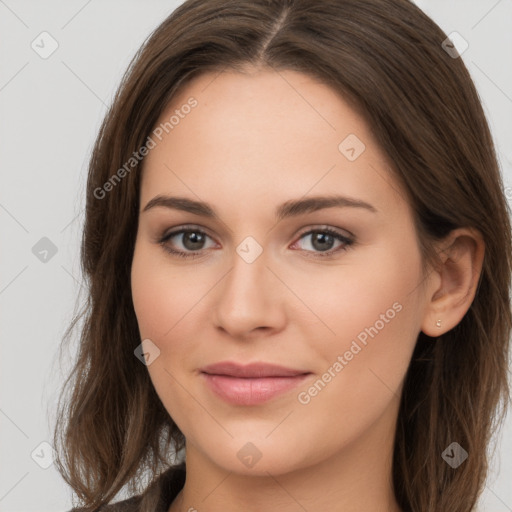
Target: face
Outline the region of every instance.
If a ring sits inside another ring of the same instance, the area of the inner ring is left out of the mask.
[[[389,163],[372,136],[369,126],[336,92],[312,78],[297,72],[261,71],[245,74],[230,72],[202,75],[190,83],[165,111],[157,124],[173,119],[171,128],[155,130],[144,165],[140,196],[140,214],[131,278],[133,300],[142,340],[150,358],[147,370],[165,408],[186,437],[188,450],[226,470],[250,474],[281,473],[309,466],[342,453],[362,440],[379,439],[393,431],[403,381],[421,325],[425,306],[419,247],[410,208],[388,168]],[[214,368],[205,373],[206,366],[225,362],[236,363],[240,368]],[[270,371],[268,367],[244,367],[253,363],[268,363],[289,369]],[[207,203],[209,209],[191,203]]]

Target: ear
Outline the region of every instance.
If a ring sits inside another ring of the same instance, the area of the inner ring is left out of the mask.
[[[469,228],[459,228],[454,230],[442,241],[438,250],[441,263],[434,271],[436,278],[429,281],[434,284],[428,291],[427,302],[421,327],[422,331],[428,336],[437,337],[459,324],[473,302],[478,286],[482,268],[485,250],[485,244],[479,231]]]

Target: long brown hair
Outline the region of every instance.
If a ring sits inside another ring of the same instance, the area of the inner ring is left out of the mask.
[[[81,257],[82,269],[89,288],[88,300],[66,331],[64,342],[81,320],[79,354],[62,392],[54,436],[57,467],[89,512],[110,501],[127,485],[132,493],[146,490],[137,486],[144,474],[154,483],[163,469],[173,466],[169,453],[183,449],[184,437],[165,410],[152,385],[146,368],[133,354],[141,342],[130,290],[130,272],[137,227],[142,163],[125,164],[146,143],[165,106],[190,79],[206,71],[244,70],[246,66],[303,72],[334,88],[366,119],[380,145],[393,164],[392,171],[413,207],[424,263],[436,261],[433,243],[458,227],[472,227],[482,234],[486,250],[476,297],[459,325],[437,339],[420,332],[404,385],[394,446],[393,481],[397,501],[403,509],[418,512],[468,512],[473,510],[485,483],[488,466],[487,446],[503,420],[510,395],[507,372],[512,322],[510,292],[512,256],[510,216],[491,134],[477,92],[462,59],[449,55],[441,45],[447,36],[428,16],[407,0],[190,0],[182,4],[153,32],[131,62],[102,125],[90,159]],[[456,470],[443,461],[442,451],[456,440],[470,455]]]

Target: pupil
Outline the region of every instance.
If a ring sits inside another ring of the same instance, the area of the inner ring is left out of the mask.
[[[196,250],[201,248],[202,243],[204,243],[203,237],[202,235],[195,232],[187,232],[189,233],[185,233],[185,239],[184,244],[187,249],[192,250]],[[185,243],[187,242],[191,242],[189,244]],[[191,247],[188,245],[192,245]]]
[[[313,237],[313,246],[317,249],[323,251],[328,250],[330,249],[332,245],[333,239],[332,235],[324,233],[316,233]],[[320,246],[318,247],[316,242],[320,242]],[[326,247],[321,244],[326,244],[330,247]]]

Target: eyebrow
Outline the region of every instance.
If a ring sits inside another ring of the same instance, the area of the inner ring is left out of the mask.
[[[278,206],[275,212],[276,221],[280,221],[286,218],[313,212],[327,208],[338,207],[360,208],[375,213],[379,212],[374,206],[364,201],[358,199],[337,195],[330,196],[315,196],[302,199],[288,201]],[[157,195],[148,202],[142,211],[143,213],[155,207],[162,207],[179,210],[205,217],[219,219],[219,215],[212,206],[205,202],[194,200],[184,197]]]

